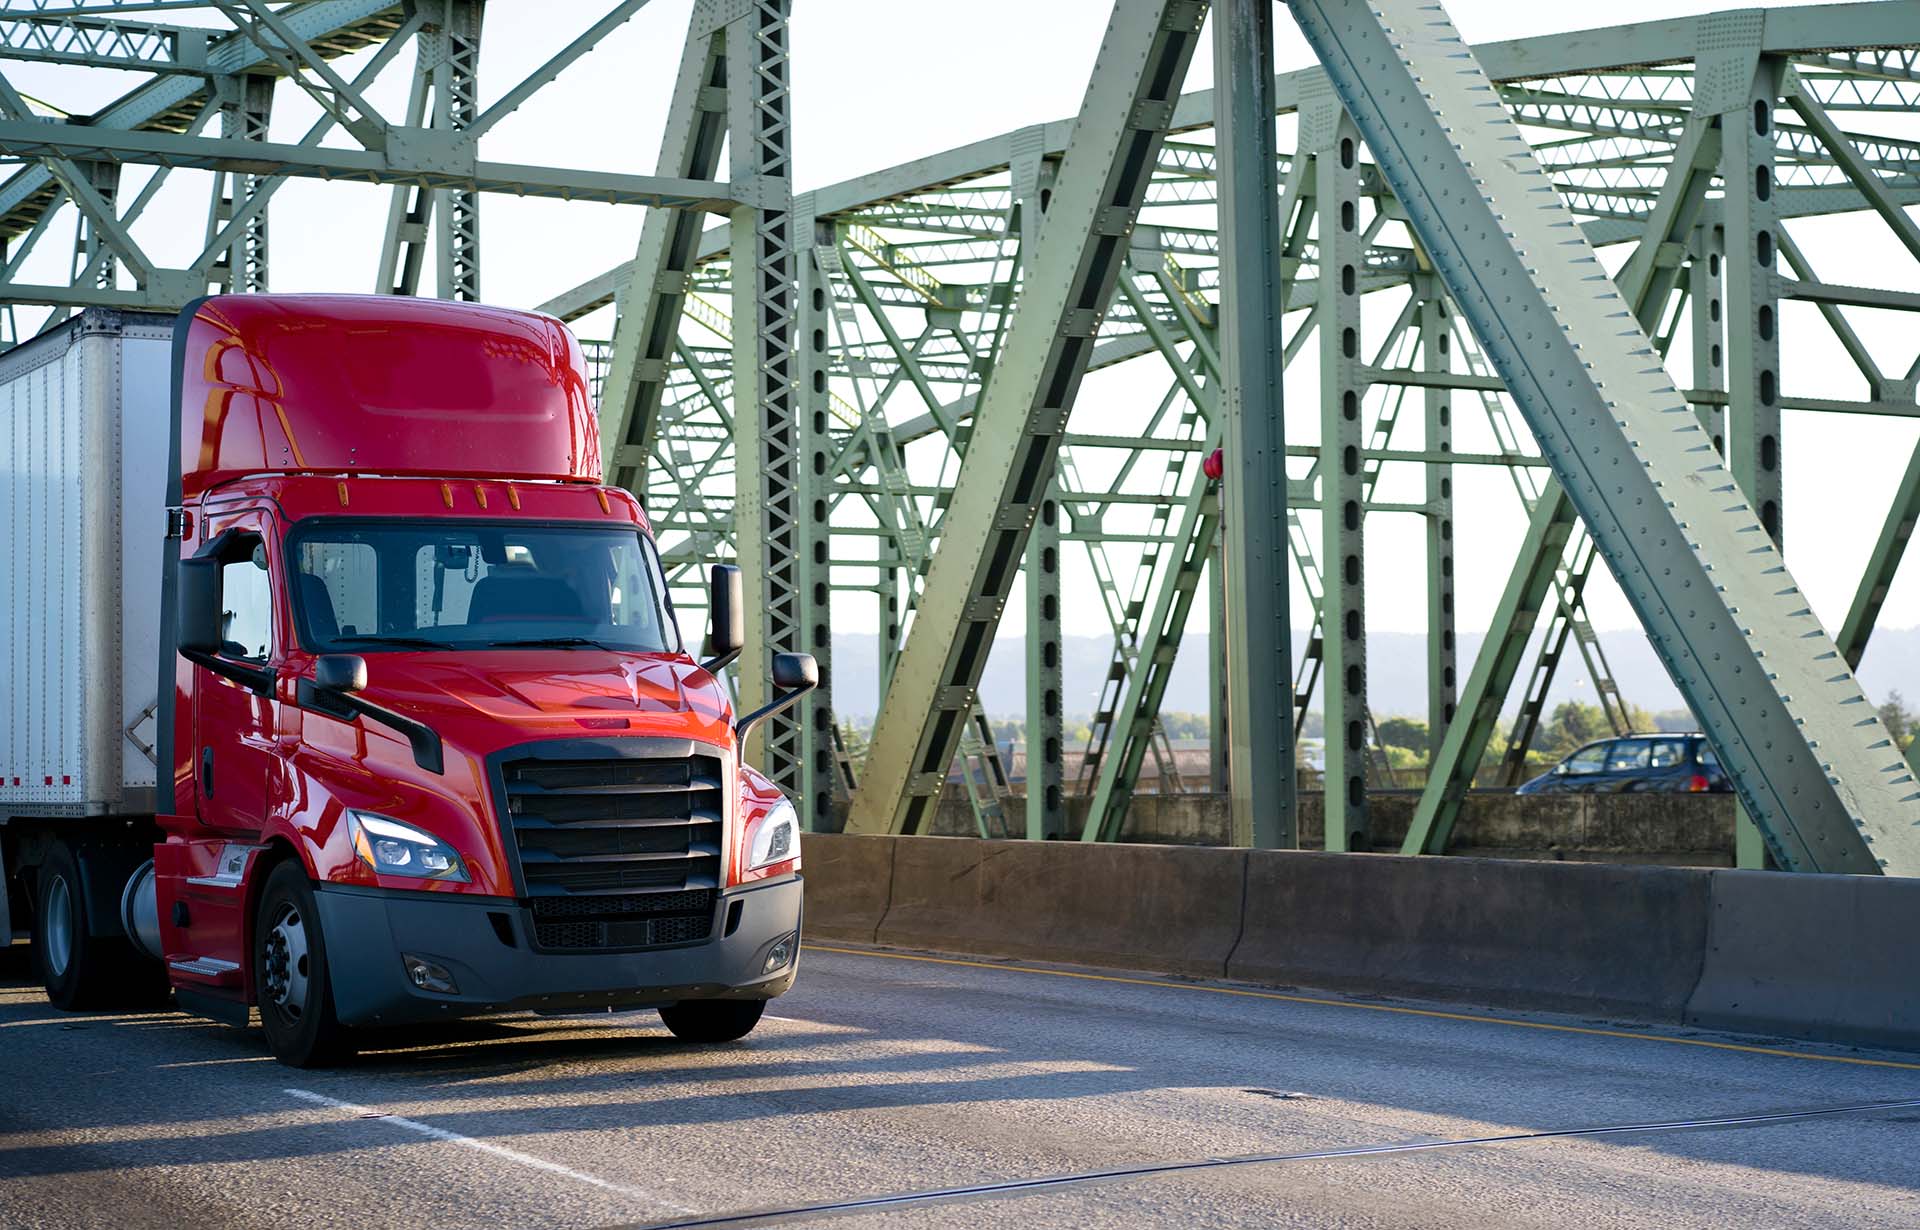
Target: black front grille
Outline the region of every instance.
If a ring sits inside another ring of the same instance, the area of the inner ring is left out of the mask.
[[[633,948],[689,943],[707,939],[713,927],[715,890],[705,889],[679,892],[615,896],[537,897],[532,902],[535,941],[542,950]]]
[[[606,744],[596,745],[601,756],[562,760],[546,748],[537,756],[506,760],[500,767],[505,815],[517,850],[526,892],[533,900],[537,926],[623,928],[619,943],[544,945],[573,947],[624,946],[685,941],[681,939],[632,938],[660,930],[658,914],[692,914],[691,903],[678,901],[705,890],[704,910],[711,915],[712,893],[719,886],[723,809],[722,764],[717,756],[689,754],[692,744],[679,743],[660,756],[605,757]]]
[[[613,918],[630,915],[651,915],[673,913],[711,914],[715,894],[711,888],[670,893],[655,893],[606,896],[550,896],[535,898],[531,904],[536,921],[545,922],[586,917]]]

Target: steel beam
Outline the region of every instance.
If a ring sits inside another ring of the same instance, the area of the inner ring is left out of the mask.
[[[446,0],[445,20],[419,37],[423,58],[434,61],[434,130],[446,134],[464,134],[463,141],[477,140],[471,132],[479,115],[477,78],[484,7],[479,0]],[[478,302],[481,298],[480,263],[480,194],[469,187],[439,190],[434,213],[439,298]]]
[[[1401,850],[1402,854],[1443,854],[1446,850],[1464,798],[1499,722],[1508,687],[1525,659],[1531,631],[1552,594],[1559,565],[1577,521],[1570,501],[1566,500],[1557,481],[1550,479],[1531,511],[1518,556],[1519,565],[1511,572],[1496,606],[1489,634],[1475,657],[1453,721],[1447,727]]]
[[[1769,536],[1779,545],[1783,537],[1783,482],[1780,452],[1781,429],[1777,219],[1773,206],[1774,164],[1774,112],[1783,66],[1776,58],[1755,56],[1743,64],[1750,86],[1728,100],[1735,104],[1719,115],[1722,137],[1724,284],[1728,400],[1724,424],[1726,462]],[[1750,17],[1757,54],[1760,12],[1728,16]]]
[[[1911,819],[1920,793],[1907,766],[1685,402],[1667,379],[1651,346],[1440,5],[1403,0],[1288,0],[1461,310],[1475,328],[1683,694],[1701,722],[1777,861],[1789,869],[1920,875],[1920,832]]]
[[[1885,599],[1920,519],[1920,446],[1917,446],[1894,493],[1893,502],[1877,534],[1867,567],[1852,599],[1836,640],[1849,667],[1857,669]]]
[[[1766,532],[1783,555],[1784,488],[1781,452],[1783,422],[1779,382],[1781,351],[1779,336],[1779,222],[1774,202],[1776,146],[1775,111],[1785,69],[1782,59],[1759,54],[1764,14],[1752,11],[1714,15],[1696,67],[1696,111],[1714,115],[1721,132],[1723,285],[1727,401],[1716,446]],[[1735,808],[1735,863],[1742,868],[1763,869],[1769,861],[1762,835],[1743,802]]]
[[[602,448],[610,480],[635,492],[645,490],[645,476],[655,445],[658,418],[686,293],[695,266],[702,224],[700,216],[681,210],[651,209],[643,225],[636,255],[619,284],[620,306],[614,332],[612,357],[602,396]],[[660,174],[707,179],[717,173],[726,130],[726,39],[709,9],[697,7],[686,38],[656,166]]]
[[[1550,478],[1539,490],[1530,513],[1530,526],[1456,711],[1466,715],[1458,740],[1444,737],[1431,764],[1428,781],[1403,842],[1403,853],[1444,853],[1465,796],[1484,757],[1546,598],[1542,586],[1553,587],[1574,528],[1575,512],[1559,480]],[[1649,330],[1657,320],[1675,273],[1660,264],[1657,255],[1671,239],[1691,233],[1705,201],[1719,147],[1717,128],[1708,117],[1693,117],[1676,149],[1672,168],[1644,225],[1640,244],[1618,275],[1621,291],[1636,320]],[[1541,650],[1543,660],[1528,698],[1542,698],[1574,619],[1574,605],[1561,598],[1562,618]],[[1537,715],[1524,712],[1515,737],[1522,750],[1508,749],[1509,764],[1518,768]],[[1566,579],[1576,592],[1584,586],[1584,570]],[[1535,556],[1537,551],[1552,551],[1551,559]]]
[[[108,130],[85,125],[27,120],[0,120],[0,156],[102,161],[378,184],[419,184],[426,187],[542,198],[669,207],[712,212],[731,211],[736,193],[730,186],[698,179],[631,175],[479,161],[457,151],[444,157],[432,149],[405,147],[376,151],[177,136],[161,132]]]
[[[791,189],[791,120],[787,41],[789,0],[751,0],[734,6],[724,32],[728,51],[726,82],[729,173],[731,182],[759,184],[759,204],[738,204],[730,215],[732,252],[752,256],[736,262],[732,286],[735,483],[735,549],[745,580],[747,638],[737,678],[741,709],[756,709],[771,700],[770,664],[773,653],[813,651],[802,605],[807,534],[801,523],[809,514],[800,472],[806,465],[798,421],[802,394],[796,364],[796,249],[813,238],[811,208],[805,220],[806,234],[796,236]],[[789,709],[760,724],[742,751],[743,759],[760,767],[790,798],[812,802],[831,787],[831,772],[817,774],[801,724],[820,710],[810,705]]]
[[[799,361],[794,432],[796,460],[793,467],[796,556],[794,563],[795,646],[815,657],[821,683],[795,706],[794,756],[799,763],[791,777],[804,821],[811,831],[837,831],[842,821],[835,802],[842,789],[833,705],[833,685],[830,541],[831,451],[829,375],[833,356],[828,340],[832,297],[829,288],[830,262],[837,256],[833,224],[814,221],[811,194],[795,199],[792,217],[793,232],[803,247],[799,257],[799,279],[792,347]]]
[[[1893,502],[1879,530],[1863,576],[1835,639],[1850,668],[1857,668],[1920,515],[1920,447],[1916,449],[1895,491]],[[1870,167],[1866,165],[1846,133],[1841,130],[1797,81],[1786,99],[1831,153],[1848,177],[1915,258],[1920,260],[1920,229]],[[1842,318],[1835,328],[1850,353],[1872,364]],[[1796,260],[1796,252],[1783,236],[1778,249],[1791,260]],[[1877,380],[1868,372],[1875,398],[1883,396],[1884,379]],[[1810,269],[1801,269],[1801,277],[1811,277]],[[1911,372],[1905,392],[1911,397]]]
[[[1694,389],[1724,391],[1726,386],[1724,302],[1724,246],[1719,226],[1702,223],[1693,230],[1688,265],[1688,292]],[[1714,443],[1716,450],[1724,454],[1724,405],[1696,404],[1696,415]]]
[[[286,14],[286,25],[310,44],[324,44],[339,54],[381,39],[403,25],[402,6],[389,0],[322,0]],[[207,89],[204,80],[194,75],[174,74],[152,79],[93,115],[90,126],[101,129],[128,130],[168,121],[169,116],[191,105]],[[213,75],[236,76],[267,65],[268,54],[243,35],[236,33],[218,39],[208,52],[205,70]],[[0,219],[9,219],[47,188],[52,174],[43,165],[24,168],[0,185]]]
[[[260,292],[268,288],[270,256],[268,218],[264,208],[248,209],[255,197],[268,189],[270,181],[264,177],[240,173],[217,172],[214,177],[215,206],[209,220],[208,243],[212,244],[220,230],[244,209],[252,215],[242,223],[238,236],[223,248],[210,272],[210,281],[232,292]],[[223,138],[263,142],[268,135],[275,80],[263,74],[249,74],[236,78],[224,78],[216,82]]]
[[[388,124],[357,89],[338,75],[324,57],[263,0],[205,0],[224,15],[246,39],[259,47],[276,67],[367,149],[377,148],[387,140]]]
[[[1115,712],[1124,719],[1117,738],[1100,765],[1081,836],[1084,841],[1118,841],[1130,800],[1150,745],[1151,737],[1204,570],[1212,554],[1220,521],[1218,486],[1197,474],[1181,506],[1173,541],[1172,557],[1153,596],[1151,610],[1142,613],[1138,657]],[[1220,427],[1217,423],[1206,444],[1218,447]],[[1291,753],[1284,778],[1293,778]],[[1270,814],[1279,807],[1261,809]]]
[[[1282,385],[1280,214],[1273,112],[1273,10],[1268,0],[1230,0],[1216,11],[1214,31],[1220,226],[1222,239],[1219,344],[1221,379],[1217,431],[1223,443],[1224,491],[1220,493],[1225,625],[1227,768],[1233,841],[1257,848],[1294,848],[1298,831],[1292,698],[1291,625],[1286,551],[1287,483]]]
[[[1366,688],[1365,572],[1364,560],[1365,476],[1361,455],[1368,381],[1363,351],[1359,273],[1365,252],[1360,228],[1359,133],[1330,90],[1321,97],[1304,93],[1301,110],[1301,145],[1314,159],[1314,200],[1321,267],[1318,282],[1320,411],[1321,557],[1325,564],[1322,708],[1325,722],[1324,843],[1332,851],[1369,849],[1366,777],[1370,756]]]
[[[468,124],[466,129],[477,137],[523,105],[541,89],[550,84],[570,66],[591,50],[613,30],[624,24],[646,4],[649,0],[620,0],[607,14],[501,96]]]
[[[58,17],[28,12],[0,13],[0,56],[13,60],[157,73],[206,73],[209,45],[221,32],[204,28],[170,25],[138,18],[90,17],[69,13]]]
[[[1216,533],[1215,546],[1207,561],[1208,633],[1207,669],[1209,754],[1208,761],[1208,788],[1211,793],[1231,794],[1230,759],[1231,738],[1227,728],[1229,699],[1225,649],[1228,644],[1227,619],[1227,590],[1224,582],[1223,559],[1224,535]]]
[[[1062,837],[1066,829],[1063,759],[1063,704],[1060,547],[1062,509],[1057,482],[1042,501],[1028,544],[1024,579],[1026,594],[1026,648],[1027,658],[1025,810],[1026,838],[1037,841]]]
[[[1053,187],[1040,237],[1025,265],[1026,280],[991,381],[983,393],[917,615],[877,722],[866,772],[851,807],[848,830],[860,832],[921,832],[944,783],[1033,520],[1052,473],[1058,442],[1126,253],[1127,235],[1142,201],[1208,6],[1199,0],[1121,0],[1114,8],[1072,138]]]
[[[417,295],[425,262],[437,193],[419,184],[400,184],[392,189],[376,279],[376,294]],[[434,83],[433,67],[424,50],[416,51],[405,123],[410,128],[425,129]]]
[[[1446,462],[1424,464],[1426,504],[1427,623],[1429,764],[1433,763],[1457,706],[1453,467]],[[1416,279],[1421,358],[1426,371],[1447,373],[1451,368],[1449,311],[1444,297],[1431,273]],[[1428,388],[1424,396],[1423,450],[1448,455],[1452,452],[1452,393],[1446,389]]]

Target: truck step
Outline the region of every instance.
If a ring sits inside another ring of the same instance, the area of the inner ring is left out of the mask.
[[[205,986],[228,988],[237,988],[241,983],[240,977],[241,967],[234,962],[212,957],[172,958],[168,963],[170,971],[177,975],[183,975]]]

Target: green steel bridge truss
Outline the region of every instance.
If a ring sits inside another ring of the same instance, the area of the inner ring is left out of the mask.
[[[1413,516],[1424,522],[1432,769],[1405,850],[1439,853],[1496,729],[1512,734],[1502,780],[1514,780],[1555,674],[1577,656],[1616,728],[1628,712],[1582,605],[1597,559],[1610,567],[1741,790],[1744,860],[1804,869],[1920,874],[1920,789],[1852,677],[1920,508],[1920,452],[1890,508],[1870,511],[1875,548],[1841,628],[1822,630],[1786,571],[1780,425],[1784,413],[1915,416],[1920,365],[1885,370],[1855,329],[1859,309],[1920,310],[1920,291],[1823,282],[1791,234],[1801,220],[1836,214],[1885,231],[1920,261],[1920,140],[1897,134],[1920,102],[1920,8],[1871,3],[1724,13],[1466,48],[1437,4],[1292,3],[1322,65],[1276,73],[1270,0],[1212,4],[1191,0],[1117,0],[1081,112],[802,194],[790,184],[786,0],[701,0],[689,25],[654,174],[619,175],[481,161],[481,137],[645,3],[607,4],[559,56],[497,98],[479,91],[480,0],[146,3],[31,0],[0,5],[0,59],[141,70],[148,80],[92,117],[47,123],[11,85],[0,86],[0,152],[20,164],[0,185],[1,299],[13,340],[30,307],[172,307],[209,289],[269,286],[268,200],[288,176],[392,185],[372,290],[479,297],[481,200],[499,191],[648,206],[634,258],[537,306],[589,329],[609,473],[651,510],[681,607],[699,608],[707,562],[742,562],[754,613],[740,700],[758,704],[769,652],[813,652],[827,681],[751,749],[819,826],[921,832],[958,762],[985,834],[1115,839],[1137,787],[1182,787],[1157,711],[1185,630],[1210,621],[1215,787],[1229,792],[1239,841],[1295,845],[1293,739],[1310,703],[1325,713],[1328,848],[1368,848],[1368,790],[1392,781],[1368,731],[1364,541],[1370,517]],[[1454,477],[1464,465],[1505,470],[1528,529],[1483,649],[1470,665],[1454,653]],[[1028,783],[1023,817],[1001,807],[1005,771],[978,723],[978,680],[1016,580],[1026,579]],[[187,269],[156,268],[126,232],[175,168],[214,171],[205,250]],[[1113,636],[1110,667],[1097,698],[1061,694],[1061,560],[1084,551]],[[872,600],[882,628],[877,679],[833,677],[830,605],[847,592]],[[1821,329],[1856,368],[1837,379],[1783,381],[1780,334]],[[288,88],[318,100],[324,119],[296,146],[265,141],[274,92]],[[74,237],[70,279],[57,287],[13,280],[27,253],[54,232]],[[858,778],[837,745],[834,699],[880,715]],[[362,92],[414,46],[408,114],[383,118]],[[1318,395],[1285,413],[1282,373],[1305,355]],[[1092,740],[1070,750],[1062,716],[1092,705]],[[1187,64],[1213,55],[1216,89],[1182,93]],[[129,199],[117,187],[129,163],[163,171]],[[1671,373],[1663,356],[1684,332],[1692,369]],[[1205,479],[1200,459],[1224,444],[1225,480]],[[1289,613],[1290,572],[1314,607]],[[1295,668],[1292,626],[1312,628]],[[1455,430],[1496,447],[1457,451]]]

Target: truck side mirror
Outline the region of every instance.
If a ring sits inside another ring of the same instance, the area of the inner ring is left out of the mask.
[[[753,727],[763,720],[785,709],[819,684],[819,673],[816,659],[810,654],[782,653],[774,656],[772,668],[772,682],[780,691],[769,703],[739,719],[736,723],[737,739],[743,743]]]
[[[357,695],[369,684],[365,657],[349,654],[325,654],[315,658],[313,679],[301,678],[297,680],[296,695],[299,706],[348,721],[357,716],[382,724],[399,733],[409,741],[415,762],[421,768],[434,773],[445,772],[443,743],[437,732],[422,722],[379,705]]]
[[[819,677],[817,662],[813,656],[808,654],[782,653],[774,656],[772,668],[772,681],[777,688],[787,691],[798,690],[803,691],[810,690],[818,685]]]
[[[745,618],[742,573],[737,565],[716,564],[711,568],[709,607],[710,613],[707,652],[710,656],[701,666],[710,673],[715,673],[731,663],[738,657],[745,644]]]
[[[179,561],[176,584],[177,618],[177,647],[182,653],[212,655],[219,653],[223,643],[221,611],[222,566],[218,558],[196,557]]]
[[[364,691],[368,681],[367,663],[362,656],[348,654],[327,654],[316,658],[314,681],[316,687],[326,691],[343,694]]]

